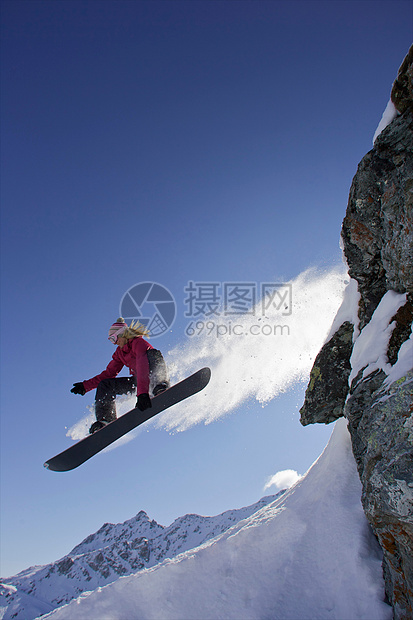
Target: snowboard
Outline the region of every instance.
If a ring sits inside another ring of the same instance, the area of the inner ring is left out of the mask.
[[[142,424],[164,410],[202,390],[210,380],[211,372],[209,367],[205,367],[151,399],[152,407],[142,412],[136,407],[99,430],[76,443],[44,463],[44,467],[51,470],[60,472],[72,470],[79,466],[134,428]]]

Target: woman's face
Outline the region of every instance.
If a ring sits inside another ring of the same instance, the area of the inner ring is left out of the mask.
[[[125,345],[127,343],[127,339],[121,336],[117,337],[116,346],[118,346],[122,349]]]

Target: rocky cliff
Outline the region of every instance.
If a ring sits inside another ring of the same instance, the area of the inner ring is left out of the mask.
[[[347,296],[340,316],[346,319],[337,325],[315,360],[301,413],[301,424],[329,423],[343,416],[347,418],[354,454],[363,488],[362,501],[366,515],[384,552],[383,568],[387,594],[397,620],[413,619],[413,356],[412,333],[413,305],[413,46],[401,66],[391,92],[391,99],[397,111],[394,118],[375,140],[374,147],[361,161],[351,186],[348,205],[342,228],[342,243],[353,293]]]

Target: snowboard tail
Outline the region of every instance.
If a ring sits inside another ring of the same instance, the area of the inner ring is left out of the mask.
[[[211,372],[209,368],[205,367],[151,399],[152,407],[142,411],[135,408],[115,420],[93,434],[86,437],[44,463],[45,468],[55,471],[69,471],[79,466],[121,437],[138,426],[175,404],[202,390],[210,380]]]

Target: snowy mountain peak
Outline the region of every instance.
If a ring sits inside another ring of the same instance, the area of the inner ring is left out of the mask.
[[[244,508],[227,511],[217,516],[209,517],[192,514],[177,518],[170,526],[166,527],[149,518],[146,512],[141,511],[134,517],[120,524],[106,523],[94,533],[88,536],[65,557],[49,565],[29,568],[15,576],[4,580],[0,587],[1,600],[0,617],[4,619],[29,620],[50,611],[80,595],[83,591],[90,591],[113,582],[122,576],[126,576],[146,568],[155,566],[167,558],[173,558],[177,555],[201,545],[226,531],[241,520],[247,518],[282,495],[283,491],[276,495],[264,497],[259,502]]]
[[[72,550],[69,554],[71,556],[76,555],[80,555],[108,547],[120,539],[143,538],[147,537],[153,538],[160,534],[164,530],[164,526],[160,525],[154,520],[150,520],[146,512],[140,511],[137,515],[121,524],[116,524],[106,523],[96,532],[90,535]]]

